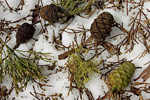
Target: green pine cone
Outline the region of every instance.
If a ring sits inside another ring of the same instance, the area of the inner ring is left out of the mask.
[[[112,92],[123,90],[127,85],[128,87],[129,82],[130,82],[135,70],[135,65],[133,63],[129,62],[126,62],[124,63],[112,72],[109,76],[108,82],[111,87],[111,92],[114,93]]]

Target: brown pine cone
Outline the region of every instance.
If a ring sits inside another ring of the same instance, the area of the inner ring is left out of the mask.
[[[60,7],[57,6],[53,4],[49,4],[51,5],[47,5],[41,8],[40,11],[40,15],[45,21],[49,21],[49,22],[53,23],[57,21],[58,21],[58,20],[60,16],[59,14],[61,11]]]
[[[17,43],[15,47],[13,48],[16,49],[20,44],[25,43],[30,40],[33,36],[35,31],[35,29],[32,24],[24,23],[19,27],[17,34],[16,35],[16,43]]]
[[[114,3],[116,1],[120,4],[124,1],[122,0],[112,0],[109,2]]]
[[[91,36],[99,41],[101,41],[105,40],[106,37],[110,35],[111,30],[111,26],[112,27],[114,23],[114,19],[112,15],[108,12],[104,12],[100,14],[94,21],[91,25],[90,32],[91,32]]]

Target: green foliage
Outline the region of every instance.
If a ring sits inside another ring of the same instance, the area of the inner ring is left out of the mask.
[[[80,56],[76,51],[76,54],[72,53],[74,54],[69,55],[67,66],[68,67],[70,72],[73,76],[73,82],[75,82],[75,84],[76,84],[78,88],[84,88],[84,84],[88,82],[90,79],[93,73],[97,72],[98,73],[100,72],[98,68],[96,67],[97,65],[91,61],[86,61],[80,57]],[[75,50],[79,52],[80,50],[76,49],[78,50]]]
[[[18,94],[18,92],[22,90],[27,86],[28,82],[32,80],[33,79],[39,79],[37,80],[42,81],[47,77],[43,75],[42,76],[41,70],[42,72],[43,68],[38,66],[38,64],[37,64],[39,60],[44,60],[42,61],[50,62],[50,59],[49,59],[45,56],[50,53],[41,53],[33,51],[16,51],[12,49],[0,39],[1,43],[1,47],[5,47],[6,50],[2,49],[1,50],[1,54],[6,57],[4,57],[0,56],[1,59],[0,60],[3,60],[1,64],[0,62],[0,81],[1,83],[4,76],[5,73],[5,75],[7,74],[12,78],[14,86],[15,86],[16,93]],[[23,52],[25,52],[29,54],[29,56],[24,55]],[[23,57],[19,57],[18,55],[19,54]]]
[[[58,0],[55,2],[53,1],[54,4],[58,6],[60,6],[64,13],[64,14],[68,16],[78,14],[84,11],[91,6],[94,2],[94,0],[92,0],[88,2],[85,0]],[[86,3],[88,4],[85,4]]]
[[[42,69],[41,68],[37,66],[34,62],[30,61],[30,59],[22,58],[17,56],[13,50],[7,46],[7,52],[9,56],[8,57],[5,61],[5,69],[8,69],[7,72],[8,73],[10,77],[12,77],[14,85],[15,83],[15,88],[18,93],[18,90],[20,90],[27,86],[27,84],[31,79],[38,78],[39,80],[43,80],[44,79],[44,75],[43,77],[41,71]]]
[[[2,74],[4,74],[3,71],[3,67],[1,62],[0,65],[0,83],[1,83],[4,75]]]
[[[0,45],[1,43],[0,47],[1,45],[0,50],[0,83],[1,83],[4,76],[3,70],[4,71],[3,67],[2,54],[3,45],[2,44],[0,40]]]

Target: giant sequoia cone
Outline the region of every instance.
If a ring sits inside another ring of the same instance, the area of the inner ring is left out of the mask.
[[[17,43],[15,47],[13,48],[16,49],[20,44],[25,43],[30,40],[33,36],[35,31],[35,29],[32,24],[24,23],[19,27],[17,34],[16,35],[16,43]]]
[[[48,22],[54,23],[54,22],[58,21],[58,20],[60,16],[59,14],[61,14],[61,10],[60,7],[57,6],[53,4],[49,4],[51,5],[47,5],[41,8],[40,11],[40,16],[46,21],[50,21]]]
[[[106,37],[110,35],[111,30],[111,26],[112,27],[114,23],[114,19],[112,15],[108,12],[104,12],[100,14],[94,21],[91,25],[90,32],[91,32],[91,36],[99,41],[101,41],[105,40]]]
[[[124,89],[129,83],[130,82],[135,70],[135,65],[133,63],[129,62],[126,62],[124,63],[119,67],[116,69],[110,74],[108,82],[111,87],[111,89],[112,93],[116,91],[119,91]]]
[[[100,14],[94,21],[91,25],[90,32],[91,32],[91,36],[82,44],[83,47],[92,40],[95,39],[99,41],[97,42],[105,40],[106,37],[109,36],[112,29],[111,29],[113,26],[115,22],[113,16],[108,12],[104,12]],[[70,54],[73,49],[69,51],[59,55],[59,57],[58,55],[59,60],[64,59],[69,55],[67,54]]]

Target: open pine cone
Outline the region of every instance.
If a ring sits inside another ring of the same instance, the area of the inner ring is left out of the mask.
[[[104,12],[100,14],[94,21],[91,25],[90,32],[91,32],[91,36],[99,41],[101,41],[105,40],[106,37],[110,35],[111,30],[111,26],[112,27],[114,23],[114,19],[112,15],[108,12]]]

